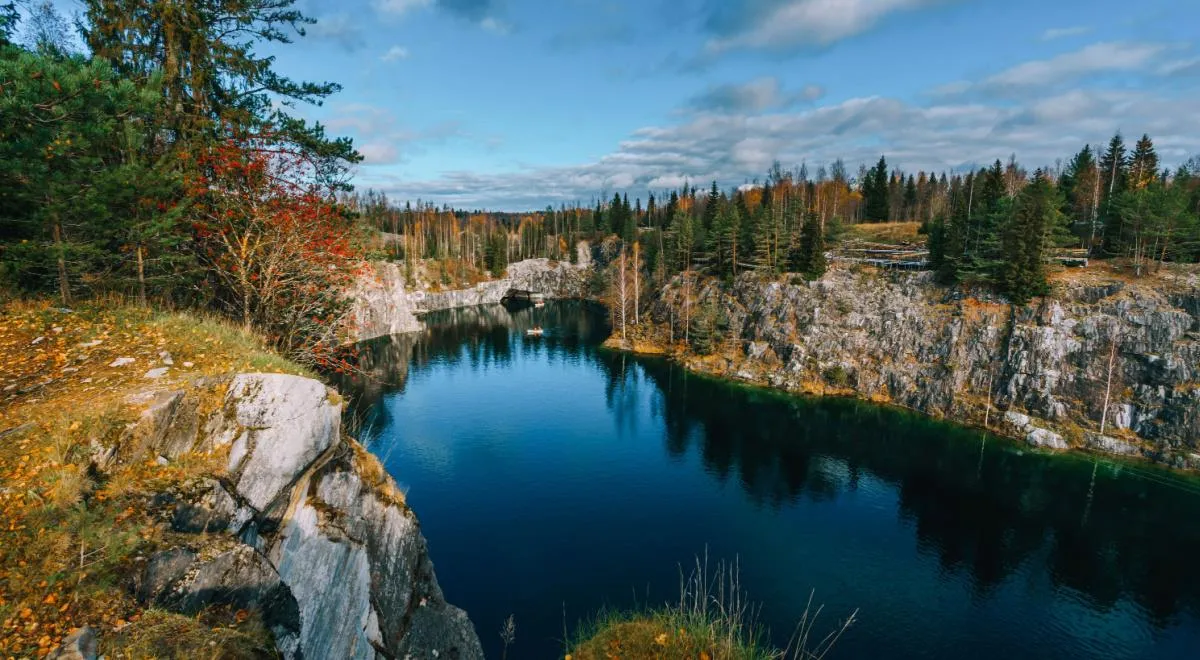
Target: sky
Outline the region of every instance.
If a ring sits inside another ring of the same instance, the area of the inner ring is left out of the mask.
[[[356,172],[356,186],[381,190],[396,200],[421,200],[471,209],[530,210],[629,191],[631,199],[692,182],[704,188],[715,178],[724,188],[763,179],[775,160],[788,169],[805,162],[811,172],[841,157],[852,174],[886,154],[889,164],[908,170],[955,171],[1015,155],[1026,167],[1056,166],[1088,143],[1103,143],[1119,129],[1129,142],[1149,132],[1165,165],[1180,164],[1200,150],[1200,0],[299,0],[296,5],[319,22],[293,44],[271,49],[282,72],[300,79],[338,81],[344,89],[321,107],[301,108],[300,115],[323,122],[332,133],[351,136],[366,159]]]

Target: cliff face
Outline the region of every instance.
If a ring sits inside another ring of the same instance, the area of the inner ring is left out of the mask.
[[[588,267],[586,258],[574,265],[566,262],[552,262],[546,259],[530,259],[510,264],[503,278],[481,283],[471,288],[445,291],[431,291],[424,287],[408,288],[399,266],[390,263],[374,265],[370,273],[361,278],[354,293],[356,304],[353,317],[355,339],[359,341],[424,329],[418,315],[434,311],[499,303],[511,288],[539,292],[552,299],[582,298],[586,296]],[[579,253],[586,254],[586,246],[582,246]]]
[[[814,283],[785,284],[743,277],[728,291],[711,284],[693,292],[697,311],[707,304],[723,312],[733,344],[715,356],[683,358],[694,369],[798,392],[848,394],[898,404],[936,416],[989,425],[1034,444],[1058,448],[1085,446],[1114,453],[1145,456],[1174,466],[1200,468],[1200,282],[1195,274],[1179,276],[1167,286],[1123,283],[1062,284],[1054,295],[1024,308],[973,299],[931,284],[928,274],[884,274],[835,271]],[[657,324],[676,323],[675,337],[683,336],[681,290],[673,285],[663,291],[651,314]],[[1098,432],[1103,414],[1106,418],[1105,434]],[[1108,391],[1107,414],[1102,408]]]
[[[171,461],[186,454],[226,457],[220,478],[207,479],[184,492],[161,495],[176,502],[167,521],[183,542],[150,558],[138,580],[137,595],[146,603],[189,614],[217,604],[260,609],[284,658],[483,658],[479,641],[466,614],[445,602],[416,519],[381,465],[361,447],[340,435],[341,404],[335,393],[313,379],[277,374],[242,374],[212,388],[227,388],[216,411],[203,412],[204,393],[177,391],[158,394],[132,437],[145,438],[147,449]]]

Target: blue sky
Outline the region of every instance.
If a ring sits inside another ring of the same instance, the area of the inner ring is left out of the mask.
[[[1052,165],[1088,142],[1105,141],[1118,128],[1132,138],[1149,131],[1167,164],[1181,163],[1200,149],[1200,0],[299,0],[298,6],[319,21],[297,44],[276,50],[281,70],[298,78],[339,81],[345,90],[320,108],[304,109],[303,115],[323,121],[336,133],[351,135],[367,159],[356,174],[359,187],[378,187],[398,199],[422,199],[459,206],[515,210],[583,200],[622,189],[637,197],[688,181],[734,185],[762,177],[775,159],[788,168],[805,161],[811,170],[842,156],[851,172],[883,155],[900,168],[947,170],[1015,155],[1028,166]]]

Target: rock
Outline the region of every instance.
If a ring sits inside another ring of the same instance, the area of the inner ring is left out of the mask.
[[[182,613],[194,614],[213,606],[226,605],[236,609],[257,609],[262,612],[264,622],[283,644],[288,644],[287,638],[294,638],[300,629],[300,616],[296,600],[266,557],[247,545],[239,545],[197,566],[193,576],[178,588],[168,601],[171,608]]]
[[[183,361],[183,367],[188,368],[192,368],[195,364],[189,361],[185,361],[184,363]]]
[[[45,336],[39,336],[31,341],[31,345],[37,345],[41,343],[41,342],[45,340]]]
[[[160,368],[155,368],[148,371],[144,374],[144,378],[149,379],[157,379],[162,377],[166,375],[169,371],[169,367],[158,367]]]
[[[197,559],[197,553],[181,546],[154,554],[147,563],[139,580],[135,592],[140,603],[153,604],[162,601],[174,585],[184,577]]]
[[[352,296],[355,300],[352,328],[358,341],[408,332],[421,331],[424,326],[416,315],[428,312],[499,303],[508,291],[514,288],[541,292],[548,298],[583,298],[587,292],[587,272],[585,263],[590,263],[590,258],[578,264],[551,261],[543,258],[526,260],[510,264],[503,278],[484,282],[467,289],[433,292],[418,290],[411,291],[406,287],[402,273],[396,264],[374,264],[369,273],[357,280]]]
[[[1085,446],[1095,450],[1117,455],[1130,456],[1139,456],[1142,452],[1137,446],[1123,440],[1090,432],[1085,435]]]
[[[324,385],[312,379],[283,374],[243,374],[234,378],[225,399],[225,408],[232,412],[233,419],[224,420],[221,440],[232,438],[227,470],[236,483],[236,495],[260,513],[276,502],[304,471],[339,438],[341,405],[331,402],[331,395]]]
[[[165,466],[170,463],[169,459],[164,456],[160,455],[156,459],[156,463],[160,466]]]
[[[1027,415],[1014,411],[1007,411],[1004,416],[1005,421],[1017,429],[1025,430],[1031,426],[1031,418]]]
[[[162,363],[168,366],[173,366],[174,362],[172,357],[170,353],[166,351],[162,351],[158,354]]]
[[[77,347],[86,349],[89,348],[93,348],[102,344],[102,340],[97,339],[97,340],[90,341],[77,344]]]
[[[302,627],[299,648],[305,657],[375,658],[374,648],[386,649],[388,657],[446,657],[472,659],[484,657],[474,628],[463,612],[446,603],[434,574],[424,539],[411,512],[396,500],[395,486],[387,476],[385,484],[373,485],[363,482],[358,460],[353,452],[345,452],[322,471],[309,501],[301,505],[287,522],[271,555],[278,556],[277,569],[300,603]]]
[[[98,653],[98,643],[95,630],[88,625],[75,630],[66,637],[61,645],[47,656],[47,660],[96,660]]]
[[[1045,448],[1060,450],[1070,449],[1070,447],[1062,437],[1058,434],[1042,428],[1033,428],[1026,436],[1026,441],[1029,445]]]
[[[136,359],[131,357],[118,357],[112,362],[107,366],[112,367],[122,367],[136,362]]]
[[[235,513],[238,509],[238,504],[219,482],[211,481],[208,489],[198,501],[179,503],[175,508],[172,518],[172,527],[176,532],[191,533],[198,533],[224,530],[230,528]]]

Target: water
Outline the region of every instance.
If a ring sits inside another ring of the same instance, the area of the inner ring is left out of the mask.
[[[446,597],[469,612],[490,657],[501,657],[501,623],[512,613],[517,627],[509,658],[560,658],[564,633],[603,607],[626,608],[676,598],[681,565],[686,572],[698,555],[739,561],[742,581],[777,643],[784,645],[809,599],[824,605],[818,630],[828,630],[855,608],[860,618],[834,651],[837,658],[1179,658],[1200,658],[1200,482],[1138,464],[1118,464],[1085,456],[1044,456],[1009,442],[919,417],[852,401],[797,399],[692,376],[664,362],[636,359],[597,348],[607,332],[600,315],[579,304],[551,303],[545,309],[510,312],[498,306],[433,315],[428,333],[416,338],[392,338],[364,345],[363,364],[370,376],[351,384],[357,392],[362,437],[406,490],[420,518]],[[547,329],[545,338],[527,338],[523,330],[537,322]]]

